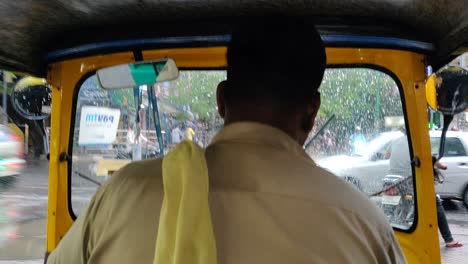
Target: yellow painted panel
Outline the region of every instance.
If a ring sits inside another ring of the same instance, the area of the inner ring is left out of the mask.
[[[397,236],[410,263],[440,263],[440,257],[436,217],[434,185],[432,175],[432,165],[427,127],[426,96],[424,86],[424,56],[412,52],[384,49],[350,48],[327,48],[328,65],[365,65],[386,70],[396,76],[403,88],[403,92],[412,143],[413,154],[419,158],[422,164],[420,168],[416,168],[416,185],[418,212],[418,219],[416,228],[410,233],[396,231]],[[103,67],[119,64],[133,62],[134,58],[131,52],[126,52],[75,59],[51,64],[49,70],[48,80],[53,86],[53,100],[51,152],[49,187],[49,198],[47,251],[53,250],[71,225],[73,221],[68,208],[68,172],[67,163],[57,161],[61,152],[68,153],[70,126],[72,114],[73,97],[79,81],[87,74]],[[144,51],[143,56],[145,60],[151,60],[170,57],[175,59],[180,68],[217,68],[226,66],[225,56],[226,50],[223,46],[212,48],[199,48],[171,49]]]

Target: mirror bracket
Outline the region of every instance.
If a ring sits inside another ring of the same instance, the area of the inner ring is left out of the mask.
[[[418,156],[414,156],[413,161],[412,159],[411,164],[415,166],[416,167],[420,168],[421,164],[421,162]]]
[[[60,153],[59,157],[59,161],[62,162],[71,162],[71,156],[64,152]]]

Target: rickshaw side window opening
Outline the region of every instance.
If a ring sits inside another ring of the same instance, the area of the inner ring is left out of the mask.
[[[211,140],[223,126],[223,121],[218,115],[216,101],[216,88],[219,82],[226,79],[226,72],[222,70],[181,70],[177,80],[155,84],[154,89],[158,113],[149,100],[149,87],[145,85],[136,88],[105,90],[100,87],[95,75],[87,77],[81,85],[77,93],[72,148],[73,161],[71,171],[71,205],[72,213],[77,215],[87,204],[98,187],[97,183],[102,183],[112,176],[118,169],[135,160],[159,158],[160,148],[167,154],[176,144],[185,139],[191,140],[203,147],[208,146]],[[381,207],[394,225],[402,229],[410,229],[414,219],[414,200],[402,205],[398,195],[391,197],[382,191],[390,174],[391,145],[394,140],[404,137],[405,118],[399,88],[392,76],[378,69],[354,68],[331,68],[327,69],[320,89],[322,104],[316,120],[316,124],[305,147],[306,152],[321,166],[327,168],[367,195]],[[163,146],[159,146],[154,117],[159,118]],[[412,185],[412,170],[410,165],[409,172],[399,175]],[[409,148],[407,155],[409,160]]]

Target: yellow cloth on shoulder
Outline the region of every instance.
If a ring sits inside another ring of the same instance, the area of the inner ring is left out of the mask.
[[[160,219],[155,252],[154,264],[217,264],[216,242],[214,236],[208,199],[209,187],[208,171],[203,149],[189,141],[184,141],[176,146],[174,150],[164,157],[162,164],[162,169],[164,189],[164,197],[160,215]]]

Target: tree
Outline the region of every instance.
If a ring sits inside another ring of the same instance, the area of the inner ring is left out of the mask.
[[[194,114],[196,119],[203,122],[209,121],[217,114],[216,95],[216,88],[219,82],[226,78],[226,73],[223,71],[181,71],[179,77],[176,81],[172,82],[169,88],[169,92],[168,101],[179,109],[185,112],[189,111]]]
[[[322,95],[322,105],[318,117],[321,119],[326,119],[334,113],[337,115],[337,122],[349,127],[360,125],[365,130],[375,130],[383,127],[385,116],[399,116],[403,115],[401,100],[396,82],[388,74],[372,69],[354,68],[356,69],[328,69],[325,74],[320,90]]]

